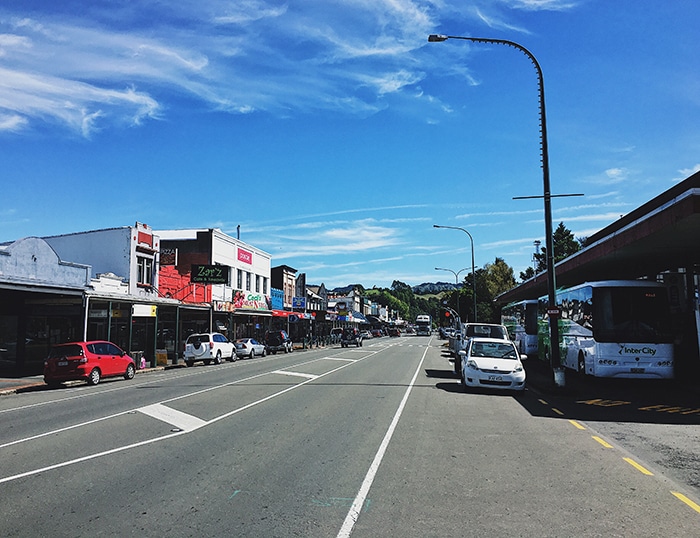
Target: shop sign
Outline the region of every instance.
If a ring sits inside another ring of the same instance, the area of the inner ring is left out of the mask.
[[[160,266],[170,266],[177,265],[177,258],[178,248],[162,248],[160,251]]]
[[[156,317],[157,313],[157,305],[139,304],[133,304],[132,307],[132,317]]]
[[[233,295],[233,301],[214,301],[214,311],[232,312],[240,309],[259,310],[269,310],[270,308],[267,296],[261,294],[241,291],[235,291]]]
[[[293,297],[292,300],[292,306],[293,308],[304,309],[306,308],[306,298],[304,297]]]
[[[252,264],[252,260],[253,256],[252,252],[247,251],[239,247],[237,251],[238,255],[237,257],[239,261],[240,261],[247,264]]]
[[[201,265],[193,264],[191,270],[191,275],[190,280],[192,283],[211,284],[228,284],[229,268],[230,267],[222,265]]]

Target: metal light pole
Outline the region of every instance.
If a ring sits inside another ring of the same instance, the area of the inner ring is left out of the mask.
[[[462,269],[456,272],[450,269],[436,267],[435,270],[447,271],[453,273],[455,277],[455,283],[457,290],[458,295],[457,296],[457,309],[459,312],[460,308],[459,291],[458,285],[459,287],[459,274],[469,269],[466,268]]]
[[[460,230],[467,234],[469,236],[471,247],[471,261],[473,292],[473,322],[477,322],[477,309],[476,286],[476,281],[474,259],[474,244],[473,239],[471,235],[466,229],[459,227],[449,226],[445,226],[434,224],[433,227],[436,228],[440,228]]]
[[[553,371],[555,384],[561,387],[565,384],[563,372],[560,361],[558,318],[558,311],[556,301],[556,281],[554,267],[554,256],[551,205],[551,197],[548,156],[546,119],[543,76],[541,68],[537,60],[529,50],[516,42],[498,39],[430,34],[428,38],[428,42],[441,42],[451,39],[465,40],[477,43],[490,43],[510,46],[524,53],[536,68],[538,82],[541,150],[541,162],[543,173],[543,188],[546,252],[546,262],[548,283],[549,326],[550,330],[550,364]]]

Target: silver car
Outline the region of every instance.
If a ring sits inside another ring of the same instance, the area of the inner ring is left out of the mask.
[[[266,346],[263,344],[252,338],[236,339],[235,346],[235,352],[238,357],[242,358],[246,357],[251,359],[256,356],[260,356],[264,357],[266,354]]]

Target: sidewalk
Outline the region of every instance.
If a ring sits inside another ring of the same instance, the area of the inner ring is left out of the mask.
[[[44,383],[43,374],[19,377],[21,376],[14,377],[0,374],[0,396],[23,392],[43,390],[50,388]],[[182,360],[174,365],[170,363],[166,365],[145,368],[136,370],[136,375],[144,373],[187,367]],[[306,346],[299,343],[295,343],[294,352],[301,352],[309,350],[313,347],[327,347],[323,345]],[[85,381],[80,380],[76,381],[68,381],[63,383],[64,386],[70,386],[73,384],[85,384]]]
[[[0,396],[23,392],[43,390],[48,390],[49,386],[43,382],[43,374],[30,376],[20,377],[0,377]],[[149,372],[178,368],[182,368],[186,367],[183,362],[178,364],[170,364],[165,366],[149,367],[142,369],[136,369],[136,375]],[[85,384],[85,381],[79,380],[75,381],[68,381],[63,383],[64,386],[70,386],[74,384]]]

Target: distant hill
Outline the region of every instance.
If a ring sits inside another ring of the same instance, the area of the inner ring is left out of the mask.
[[[425,295],[438,294],[447,291],[451,291],[462,288],[463,284],[456,285],[452,283],[444,282],[438,282],[434,283],[424,283],[411,288],[414,294],[419,295]],[[351,293],[354,288],[359,285],[355,284],[353,285],[349,285],[342,287],[336,287],[328,292],[335,295],[343,295]]]
[[[436,294],[446,291],[451,291],[462,288],[462,284],[456,285],[451,283],[443,282],[438,282],[436,283],[425,283],[412,287],[412,291],[417,295]]]

